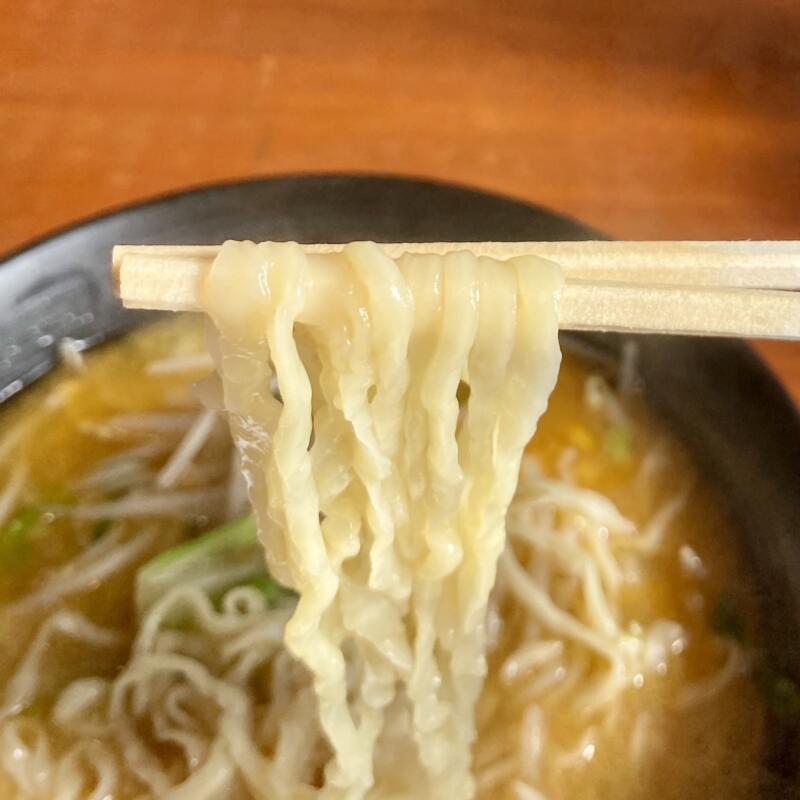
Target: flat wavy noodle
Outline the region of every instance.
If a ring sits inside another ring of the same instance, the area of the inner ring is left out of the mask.
[[[561,279],[557,266],[539,259],[523,258],[500,262],[460,252],[443,257],[407,255],[395,262],[372,243],[349,244],[341,256],[306,256],[297,244],[225,243],[203,288],[203,303],[220,333],[215,356],[234,438],[241,455],[271,572],[300,593],[299,603],[285,630],[285,646],[311,672],[321,725],[333,754],[325,769],[324,798],[362,798],[371,790],[378,796],[470,797],[474,791],[469,752],[475,736],[474,707],[485,675],[486,607],[505,540],[505,514],[515,489],[520,460],[555,383],[559,362],[556,301]],[[402,768],[374,769],[376,747],[401,747],[413,741]],[[469,395],[460,414],[458,387]],[[269,391],[274,376],[281,399]]]

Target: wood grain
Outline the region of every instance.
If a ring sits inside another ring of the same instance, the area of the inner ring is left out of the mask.
[[[9,249],[50,229],[99,210],[183,186],[246,175],[315,170],[364,170],[426,175],[494,189],[556,208],[621,238],[800,238],[800,5],[794,0],[586,0],[292,0],[27,0],[0,0],[0,250]],[[758,343],[759,349],[800,401],[800,346],[782,343]]]

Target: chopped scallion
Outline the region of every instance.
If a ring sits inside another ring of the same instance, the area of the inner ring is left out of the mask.
[[[632,459],[633,455],[634,434],[633,429],[630,425],[619,424],[611,427],[605,435],[602,446],[604,453],[617,463],[627,463]]]
[[[285,604],[285,602],[294,598],[296,593],[278,583],[268,574],[255,577],[246,583],[251,586],[259,590],[263,594],[270,608],[278,607]]]
[[[254,585],[264,593],[271,605],[277,605],[295,595],[282,587],[267,574],[263,551],[259,541],[254,517],[246,516],[228,523],[162,552],[139,569],[136,579],[136,604],[138,612],[142,614],[175,586],[188,585],[198,587],[214,600],[218,600],[228,589],[242,585]]]
[[[25,556],[30,546],[30,536],[33,529],[42,516],[39,508],[31,506],[22,508],[13,516],[5,524],[0,530],[0,567],[13,567]]]

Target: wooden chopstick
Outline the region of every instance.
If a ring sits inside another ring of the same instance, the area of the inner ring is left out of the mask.
[[[579,241],[575,242],[485,242],[391,243],[380,245],[392,258],[407,252],[442,254],[456,250],[468,250],[477,254],[503,259],[519,255],[536,255],[554,260],[560,264],[568,278],[614,281],[630,281],[645,284],[703,285],[748,288],[800,289],[800,241],[682,241],[667,242]],[[212,261],[219,249],[217,245],[203,246],[117,245],[113,250],[113,265],[116,274],[124,258],[139,255],[179,261],[188,259],[195,264]],[[329,253],[342,251],[343,244],[309,244],[301,246],[307,253]]]
[[[483,242],[479,243],[418,243],[381,245],[388,254],[396,257],[404,252],[442,253],[467,249],[481,255],[503,258],[532,254],[556,260],[565,271],[566,283],[559,302],[559,321],[561,328],[772,338],[800,338],[800,292],[791,291],[800,288],[800,242],[543,242],[505,243]],[[114,284],[127,307],[191,311],[200,311],[197,292],[218,250],[217,246],[116,246],[113,251]],[[320,244],[303,246],[307,253],[339,252],[344,245]]]

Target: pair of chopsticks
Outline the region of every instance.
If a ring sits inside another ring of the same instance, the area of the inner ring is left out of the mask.
[[[723,241],[719,242],[624,242],[584,241],[580,242],[506,242],[382,244],[382,248],[393,258],[407,252],[436,254],[464,250],[501,259],[524,255],[540,256],[558,262],[565,273],[565,283],[559,302],[559,324],[562,329],[800,339],[800,242]],[[126,307],[199,312],[198,291],[219,248],[215,246],[144,246],[118,245],[113,250],[113,272],[116,289]],[[315,244],[302,246],[307,253],[335,253],[344,245]]]

